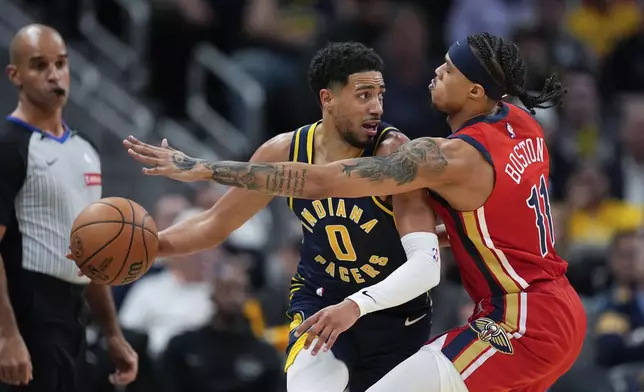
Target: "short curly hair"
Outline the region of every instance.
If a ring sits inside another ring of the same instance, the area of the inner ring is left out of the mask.
[[[318,51],[310,62],[308,76],[309,85],[313,92],[317,94],[322,89],[329,88],[334,84],[346,85],[349,76],[353,74],[361,72],[374,71],[383,72],[383,60],[373,49],[368,47],[361,43],[355,42],[338,42],[336,43],[330,43],[326,46]]]

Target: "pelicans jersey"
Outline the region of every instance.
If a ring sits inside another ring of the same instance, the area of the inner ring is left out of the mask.
[[[331,198],[320,200],[289,198],[287,202],[294,213],[301,222],[303,234],[300,263],[296,275],[292,278],[290,315],[293,319],[292,328],[296,327],[305,319],[324,307],[338,303],[362,288],[378,283],[406,261],[406,257],[395,222],[391,206],[376,196],[359,198]],[[346,363],[350,369],[357,367],[373,352],[369,368],[369,374],[351,374],[351,391],[364,390],[396,365],[418,350],[428,340],[431,314],[429,294],[425,294],[403,305],[365,316],[349,331],[341,335],[333,350],[335,355]],[[314,135],[319,122],[299,128],[293,136],[290,152],[290,161],[314,163]],[[390,125],[381,123],[371,143],[362,151],[361,156],[372,156],[390,131],[398,131]],[[287,369],[301,348],[293,338],[289,347]],[[405,338],[395,340],[395,345],[390,336],[394,333],[406,334]]]
[[[478,150],[495,172],[495,184],[491,194],[483,206],[473,211],[457,211],[436,193],[432,193],[432,206],[445,224],[456,261],[460,268],[463,285],[477,305],[468,325],[451,331],[431,343],[441,349],[462,375],[470,391],[497,391],[518,390],[531,385],[541,392],[571,366],[578,354],[583,341],[586,318],[579,299],[564,275],[568,264],[555,251],[555,237],[548,186],[549,172],[549,157],[542,129],[528,112],[509,104],[503,104],[495,116],[484,116],[472,119],[449,137],[463,140]]]

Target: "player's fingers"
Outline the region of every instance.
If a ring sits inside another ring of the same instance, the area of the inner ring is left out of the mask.
[[[295,337],[299,337],[305,333],[316,323],[318,316],[319,315],[315,314],[304,321],[297,329],[295,333]]]
[[[166,173],[163,169],[156,167],[152,167],[154,168],[143,168],[142,171],[145,175],[152,176],[162,176],[166,174]]]
[[[330,326],[328,326],[322,330],[318,337],[318,339],[311,353],[311,354],[315,356],[326,343],[326,342],[329,337],[329,336],[333,330]]]
[[[143,142],[134,137],[135,136],[130,135],[128,138],[124,140],[124,143],[129,143],[127,144],[137,146],[141,147],[144,147],[154,151],[158,151],[158,147]]]
[[[10,374],[9,369],[5,366],[0,366],[0,381],[8,384],[11,380],[10,378]]]
[[[170,144],[169,143],[166,137],[162,140],[161,147],[172,151],[177,151],[177,150],[168,145]]]
[[[304,344],[304,350],[308,350],[313,342],[320,333],[323,330],[324,326],[319,324],[315,324],[314,326],[309,329],[306,333],[306,338]]]
[[[30,377],[28,369],[28,365],[27,363],[23,363],[18,366],[17,371],[17,381],[22,384],[26,384],[30,381]]]
[[[154,147],[147,145],[138,145],[132,144],[129,149],[134,151],[140,154],[150,157],[158,157],[159,153]]]
[[[129,155],[136,160],[144,164],[151,166],[155,166],[161,162],[158,158],[149,156],[144,154],[141,154],[136,151],[132,149],[129,149],[128,152]]]
[[[330,335],[323,349],[325,352],[331,350],[334,344],[341,332],[338,331],[340,330],[333,330],[333,331]]]
[[[138,139],[131,135],[130,134],[126,140],[127,141],[133,144],[140,144],[138,145],[144,144],[144,143],[138,140]]]
[[[19,385],[21,381],[20,373],[19,371],[19,367],[17,364],[13,364],[9,369],[8,367],[8,375],[9,383],[13,385]]]

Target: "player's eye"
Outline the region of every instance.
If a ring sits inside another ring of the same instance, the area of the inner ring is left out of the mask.
[[[357,96],[361,99],[368,99],[368,98],[370,94],[366,92],[360,94]]]
[[[60,60],[56,62],[56,67],[59,69],[63,68],[65,65],[66,64],[64,60]]]

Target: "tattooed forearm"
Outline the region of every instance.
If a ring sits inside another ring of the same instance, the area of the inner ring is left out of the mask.
[[[442,174],[445,170],[447,165],[447,161],[437,143],[432,138],[421,138],[409,142],[402,145],[398,150],[387,156],[355,159],[351,164],[343,164],[343,170],[348,177],[353,173],[362,178],[368,179],[374,182],[378,182],[388,179],[393,179],[400,185],[408,183],[416,179],[420,171],[427,172],[433,174]]]
[[[273,195],[294,196],[300,196],[305,188],[307,169],[296,169],[288,168],[280,164],[264,164],[233,162],[220,162],[202,161],[201,163],[207,168],[212,171],[212,180],[221,184],[231,186],[243,188]]]

